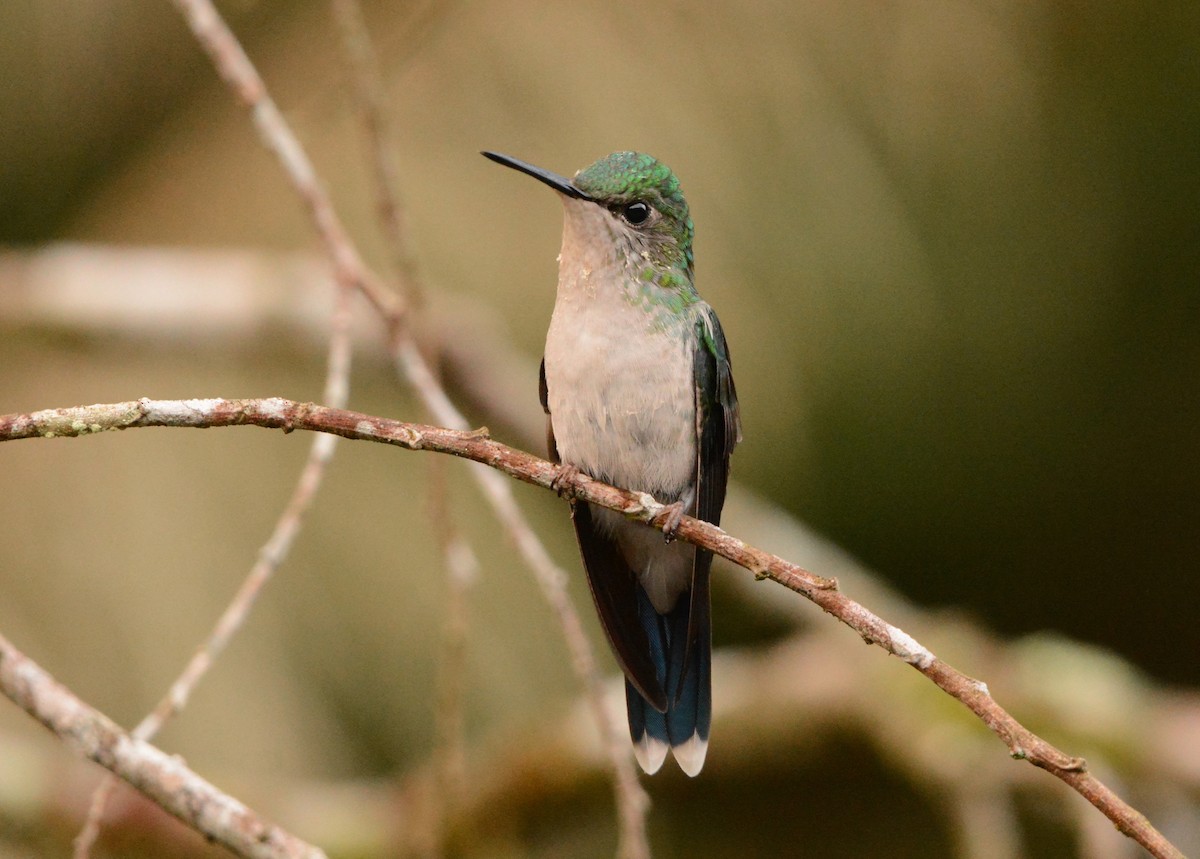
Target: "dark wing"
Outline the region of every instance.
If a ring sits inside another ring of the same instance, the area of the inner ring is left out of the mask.
[[[612,539],[599,533],[593,522],[590,507],[586,502],[572,500],[572,518],[593,601],[611,647],[625,675],[647,701],[662,713],[666,710],[667,699],[663,689],[663,681],[652,655],[651,645],[637,613],[639,587],[634,573],[625,562]],[[539,397],[547,417],[547,441],[549,459],[560,462],[548,402],[544,358],[539,373]]]
[[[732,451],[741,438],[740,414],[732,373],[728,347],[719,321],[715,313],[706,304],[697,322],[698,334],[694,366],[697,433],[694,517],[719,525],[726,492]],[[697,549],[694,562],[686,649],[682,656],[682,666],[692,665],[691,652],[702,638],[707,638],[711,627],[709,583],[712,554],[706,550]]]
[[[613,539],[599,532],[592,520],[592,508],[586,502],[578,501],[572,505],[572,517],[590,589],[597,612],[613,652],[625,675],[641,695],[659,712],[667,711],[667,696],[663,690],[665,678],[660,670],[664,663],[655,660],[654,653],[662,650],[661,645],[654,649],[638,614],[641,589],[634,572],[626,563]]]
[[[547,455],[549,460],[557,464],[561,461],[558,452],[552,424],[548,400],[548,391],[545,372],[545,362],[544,357],[539,368],[539,399],[546,416]]]
[[[699,341],[695,359],[696,408],[697,420],[696,517],[718,525],[725,497],[731,455],[736,444],[741,441],[740,411],[733,379],[729,351],[722,328],[714,311],[706,306],[698,324]]]

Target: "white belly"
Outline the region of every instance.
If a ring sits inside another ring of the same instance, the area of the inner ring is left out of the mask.
[[[561,319],[557,309],[547,338],[545,364],[551,420],[560,458],[589,474],[625,488],[649,492],[661,501],[675,501],[693,481],[695,462],[694,350],[687,337],[646,328],[645,314],[638,308],[628,307],[634,316],[601,324]]]
[[[678,500],[694,482],[696,456],[693,344],[678,331],[668,332],[648,329],[645,312],[629,305],[581,317],[558,302],[546,341],[545,368],[551,421],[560,459],[595,477],[624,488],[649,492],[665,504]],[[615,541],[626,563],[635,573],[657,611],[667,613],[690,585],[695,547],[681,542],[665,544],[662,533],[603,508],[592,508],[596,527]]]

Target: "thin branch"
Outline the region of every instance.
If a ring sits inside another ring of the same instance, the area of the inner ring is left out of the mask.
[[[430,469],[429,514],[446,567],[445,618],[439,652],[435,721],[436,746],[434,755],[442,805],[457,803],[461,800],[465,781],[465,749],[464,738],[466,667],[468,629],[468,594],[479,575],[480,563],[470,545],[456,527],[448,504],[445,468]]]
[[[171,756],[122,730],[112,720],[82,701],[0,635],[0,691],[59,737],[68,746],[119,776],[187,825],[240,856],[258,859],[323,859],[325,853],[266,820],[189,769],[178,756]]]
[[[444,459],[435,456],[429,464],[427,511],[441,553],[446,585],[441,644],[438,650],[434,715],[435,743],[432,755],[438,789],[432,793],[428,854],[435,857],[444,853],[445,825],[449,811],[462,802],[466,776],[464,724],[469,616],[469,595],[482,567],[473,548],[457,527],[449,499]],[[399,177],[389,111],[385,107],[385,90],[381,68],[358,0],[332,0],[332,14],[338,25],[374,171],[378,221],[391,254],[392,270],[404,295],[415,310],[414,318],[424,324],[425,290],[408,239],[405,208],[401,200]]]
[[[331,254],[336,274],[341,282],[360,290],[393,332],[401,325],[405,308],[401,301],[367,268],[347,234],[306,153],[267,91],[265,84],[234,34],[209,0],[174,0],[194,35],[211,58],[220,75],[250,110],[252,120],[265,147],[277,157],[302,199],[322,240]]]
[[[941,662],[912,638],[838,592],[835,583],[813,575],[787,562],[753,549],[713,528],[714,551],[803,594],[860,632],[865,639],[904,659],[965,704],[1007,743],[1014,757],[1027,759],[1071,785],[1109,816],[1123,830],[1160,856],[1181,855],[1139,815],[1087,772],[1082,760],[1069,758],[1019,725],[992,700],[985,687]],[[210,2],[203,0],[175,0],[225,78],[248,105],[269,147],[275,151],[307,204],[341,276],[369,292],[375,283],[343,231],[305,156],[264,91],[263,84],[233,36],[223,24]],[[373,302],[392,327],[398,362],[415,385],[422,372],[432,377],[399,319],[374,298]],[[538,543],[527,540],[528,526],[522,519],[511,532],[529,561],[546,552]],[[550,565],[538,576],[548,597],[565,593],[561,586],[561,571]],[[638,510],[639,519],[661,515],[662,507],[643,494],[644,504],[624,499]],[[512,525],[505,513],[501,493],[488,489],[492,482],[479,477],[480,482],[504,522]],[[705,525],[690,519],[680,529],[680,536],[694,540],[704,534]],[[439,386],[433,399],[447,401]],[[578,618],[567,605],[566,609],[577,626]],[[272,138],[272,128],[285,134]],[[415,445],[428,448],[427,438]],[[584,496],[589,487],[579,481]],[[619,784],[622,763],[617,761]],[[571,641],[569,624],[563,626]]]
[[[531,570],[540,589],[557,617],[570,653],[572,666],[581,679],[613,770],[620,834],[619,855],[632,859],[648,859],[650,853],[645,831],[645,821],[648,799],[637,778],[627,743],[623,742],[605,703],[603,687],[592,650],[566,588],[567,575],[553,560],[516,504],[510,484],[494,471],[476,466],[469,470]],[[397,365],[435,419],[462,432],[469,425],[438,384],[415,343],[409,338],[400,344]]]
[[[275,155],[307,207],[334,266],[339,281],[361,289],[389,327],[389,347],[398,371],[415,389],[434,418],[447,425],[465,428],[468,424],[447,397],[418,348],[410,328],[404,324],[404,306],[366,266],[341,223],[304,150],[266,90],[265,84],[210,0],[174,0],[198,40],[220,73],[249,111],[266,147]],[[643,859],[650,855],[645,833],[645,813],[649,802],[637,779],[627,745],[620,743],[618,732],[604,703],[594,658],[579,617],[566,591],[566,574],[556,566],[513,499],[507,483],[485,469],[474,468],[471,472],[502,525],[506,528],[555,613],[572,656],[572,665],[589,696],[613,771],[619,826],[619,853],[629,859]]]
[[[580,499],[609,508],[660,529],[669,518],[669,509],[646,493],[618,489],[581,474],[571,474],[547,461],[491,440],[485,430],[461,431],[402,422],[276,398],[261,400],[149,400],[51,410],[0,417],[0,440],[78,435],[143,426],[214,427],[246,424],[289,431],[297,429],[329,432],[348,438],[381,442],[413,450],[437,451],[468,459],[520,480],[548,489],[565,489]],[[782,558],[749,545],[710,523],[684,516],[676,535],[745,567],[761,579],[770,579],[804,596],[857,632],[868,644],[875,644],[906,662],[970,710],[1005,743],[1014,758],[1027,761],[1059,778],[1101,811],[1123,832],[1160,859],[1182,859],[1183,855],[1138,812],[1090,773],[1083,759],[1067,755],[1020,724],[993,699],[987,686],[940,660],[914,638],[839,591],[836,580],[819,577]]]
[[[376,203],[381,227],[392,256],[392,265],[410,303],[419,308],[424,302],[424,289],[419,277],[415,257],[408,246],[405,211],[399,193],[399,169],[396,163],[392,132],[388,113],[385,109],[385,90],[377,56],[365,22],[361,6],[356,0],[332,0],[333,13],[342,35],[341,41],[348,59],[370,149],[370,160],[375,172]]]
[[[258,558],[205,641],[201,644],[166,694],[130,734],[138,740],[150,741],[165,724],[185,707],[192,693],[232,638],[243,625],[263,589],[288,555],[321,484],[328,464],[334,454],[338,437],[330,434],[319,434],[314,439],[307,459],[291,495],[270,536],[259,552]],[[350,335],[352,289],[340,283],[336,290],[327,358],[324,400],[333,407],[344,407],[348,401],[352,351]],[[73,859],[87,859],[98,836],[108,801],[116,784],[114,776],[108,775],[96,786],[84,825],[74,842]]]

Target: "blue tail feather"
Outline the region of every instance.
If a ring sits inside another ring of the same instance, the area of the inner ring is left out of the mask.
[[[659,681],[667,696],[666,713],[658,712],[627,680],[626,685],[627,710],[631,735],[639,763],[646,772],[653,773],[660,767],[669,746],[684,772],[693,776],[698,773],[704,761],[711,720],[711,632],[706,609],[699,628],[693,628],[694,639],[688,647],[689,618],[694,610],[686,594],[667,615],[660,615],[653,607],[644,591],[638,586],[638,616],[646,633]]]

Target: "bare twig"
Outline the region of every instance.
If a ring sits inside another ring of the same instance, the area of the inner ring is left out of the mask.
[[[166,694],[131,733],[135,739],[150,741],[171,718],[185,707],[193,691],[231,639],[244,623],[262,590],[289,553],[309,508],[319,489],[327,466],[336,448],[337,436],[322,433],[314,438],[308,457],[289,500],[255,563],[205,641],[201,644]],[[332,317],[324,393],[324,401],[334,407],[344,407],[348,401],[352,349],[349,336],[353,293],[349,286],[338,284]],[[104,777],[94,791],[85,824],[74,841],[74,859],[87,859],[98,836],[106,807],[116,783],[112,775]]]
[[[661,528],[669,518],[669,509],[647,494],[616,488],[581,474],[567,474],[557,465],[491,440],[485,431],[460,431],[407,423],[274,398],[263,400],[149,400],[70,408],[0,417],[0,440],[78,435],[141,426],[213,427],[247,424],[270,428],[313,430],[403,447],[451,454],[490,466],[495,471],[544,488],[571,491],[577,498],[621,512],[628,517]],[[839,591],[836,580],[819,577],[782,558],[749,545],[709,523],[685,516],[677,531],[678,537],[714,552],[753,572],[757,578],[771,579],[804,596],[872,643],[905,661],[970,710],[1005,743],[1014,758],[1027,761],[1060,779],[1105,814],[1119,829],[1160,859],[1182,859],[1182,854],[1138,812],[1088,771],[1085,760],[1067,755],[1020,724],[992,698],[987,686],[942,661],[914,638]]]
[[[441,552],[446,584],[442,638],[438,652],[434,719],[436,741],[433,754],[438,789],[432,793],[427,855],[438,856],[443,852],[445,822],[450,808],[461,803],[465,781],[465,697],[467,644],[469,631],[469,594],[479,574],[480,563],[470,544],[455,525],[453,509],[449,502],[444,460],[435,457],[429,465],[427,511]],[[374,172],[379,226],[391,252],[392,269],[419,322],[424,323],[424,288],[409,244],[389,112],[385,108],[383,77],[359,1],[355,0],[332,0],[332,14],[338,25],[362,119]],[[434,360],[430,368],[436,372],[437,364]]]
[[[289,859],[325,857],[325,853],[261,817],[190,770],[178,756],[170,756],[146,742],[128,734],[106,716],[86,704],[0,635],[0,691],[62,739],[65,744],[120,777],[192,828],[241,856],[259,859]]]
[[[645,815],[649,801],[635,774],[627,743],[623,742],[605,705],[603,689],[593,654],[577,612],[571,603],[566,587],[567,575],[555,563],[522,514],[512,494],[510,485],[494,471],[476,466],[469,470],[534,575],[544,597],[554,610],[566,640],[575,672],[581,678],[613,769],[620,833],[619,854],[630,859],[650,856],[645,833]],[[397,364],[435,419],[462,432],[468,425],[466,419],[455,407],[438,384],[413,341],[408,339],[400,345]]]
[[[265,84],[234,35],[209,0],[174,0],[197,39],[208,53],[221,76],[250,110],[252,119],[264,145],[278,158],[306,206],[317,230],[331,255],[336,274],[341,282],[360,290],[393,331],[401,325],[405,307],[364,264],[355,246],[350,240],[306,153],[267,91]]]
[[[393,268],[410,303],[419,308],[424,302],[424,289],[417,272],[415,258],[408,245],[405,212],[398,190],[400,185],[389,115],[385,108],[385,91],[377,57],[359,3],[355,0],[332,0],[334,17],[342,33],[342,41],[352,72],[352,79],[360,106],[374,170],[379,221],[391,252]]]
[[[465,777],[465,743],[464,738],[467,641],[469,628],[468,596],[480,570],[479,560],[470,545],[456,527],[448,502],[445,468],[431,468],[429,474],[429,512],[446,569],[445,616],[438,662],[435,722],[436,745],[434,755],[438,786],[436,828],[440,839],[447,807],[461,802]]]
[[[420,396],[425,407],[440,423],[465,429],[467,423],[448,398],[417,347],[412,331],[404,323],[403,305],[378,282],[347,235],[304,150],[268,94],[264,82],[210,0],[174,0],[220,74],[250,111],[265,145],[274,154],[308,208],[341,282],[359,287],[383,317],[389,329],[389,344],[397,369]],[[555,613],[572,656],[572,664],[593,705],[593,711],[611,761],[618,811],[620,854],[631,859],[650,856],[645,833],[645,811],[649,802],[637,779],[627,745],[623,744],[604,703],[594,657],[580,620],[565,588],[566,574],[555,565],[516,504],[507,483],[486,469],[474,468],[471,472],[501,523],[506,528]]]

